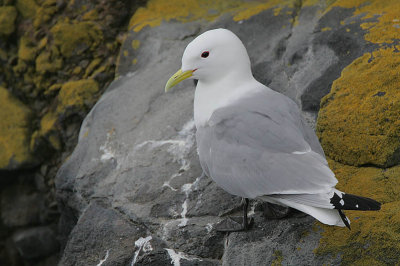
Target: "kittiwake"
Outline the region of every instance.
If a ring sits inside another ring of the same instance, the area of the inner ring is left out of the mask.
[[[252,74],[250,60],[245,47],[239,38],[228,29],[214,29],[200,35],[188,44],[183,54],[181,69],[170,78],[165,87],[165,91],[169,91],[173,86],[186,79],[197,79],[194,102],[194,119],[197,130],[196,135],[198,154],[203,171],[228,193],[244,198],[244,218],[239,227],[226,228],[225,232],[247,229],[249,223],[246,218],[248,199],[260,199],[267,202],[290,207],[311,215],[324,224],[350,227],[350,221],[341,210],[379,210],[381,204],[375,200],[345,193],[336,189],[337,179],[327,163],[324,152],[314,131],[307,125],[296,103],[287,97],[267,87],[256,80]]]

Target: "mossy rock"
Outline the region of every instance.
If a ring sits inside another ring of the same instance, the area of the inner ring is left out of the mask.
[[[99,86],[97,82],[93,79],[84,79],[82,80],[66,82],[61,88],[59,92],[58,98],[59,104],[56,111],[60,114],[64,114],[66,112],[71,110],[76,111],[86,111],[96,100],[95,95],[99,90]]]
[[[15,7],[11,6],[1,6],[0,9],[0,34],[7,35],[12,34],[15,30],[15,22],[17,15],[17,11]]]
[[[19,13],[25,18],[34,18],[39,7],[37,3],[33,0],[16,0],[16,7]]]
[[[1,105],[0,116],[0,169],[13,170],[32,165],[34,163],[34,159],[29,149],[30,135],[30,130],[29,130],[32,113],[26,106],[15,98],[4,88],[0,86],[0,101]]]
[[[101,30],[99,26],[92,22],[78,22],[74,23],[64,22],[58,22],[51,30],[52,35],[53,33],[54,42],[60,49],[61,53],[64,57],[68,58],[74,55],[79,55],[88,49],[92,51],[101,43],[103,39],[103,35]]]
[[[381,167],[393,166],[400,163],[400,75],[400,55],[395,48],[381,48],[371,54],[367,53],[357,59],[343,70],[340,78],[334,82],[330,93],[322,99],[318,120],[317,132],[325,152],[330,157],[336,161],[355,166],[368,165],[375,165]]]

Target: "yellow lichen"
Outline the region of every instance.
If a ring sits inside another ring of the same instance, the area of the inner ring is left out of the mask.
[[[97,9],[93,9],[85,13],[82,17],[83,20],[91,21],[95,21],[96,20],[100,17],[99,16]]]
[[[34,18],[39,7],[35,1],[33,0],[16,0],[16,7],[20,14],[25,18]]]
[[[37,50],[33,42],[27,37],[24,36],[20,38],[20,42],[18,52],[18,58],[23,60],[26,61],[32,61],[34,60],[36,56]]]
[[[82,69],[82,67],[78,66],[77,66],[73,69],[72,74],[77,75],[81,73]]]
[[[273,257],[274,255],[274,259],[271,263],[271,266],[281,266],[282,264],[283,256],[281,251],[280,250],[276,250],[275,252],[274,250]]]
[[[365,265],[360,262],[375,262],[375,265],[392,265],[399,260],[400,248],[400,177],[400,166],[387,169],[382,169],[371,167],[356,167],[343,165],[330,159],[329,163],[339,180],[338,188],[350,193],[370,197],[375,199],[383,203],[381,211],[366,212],[358,211],[346,211],[346,215],[351,219],[351,231],[345,228],[341,228],[323,225],[321,225],[324,231],[318,248],[315,252],[319,255],[342,253],[342,265]]]
[[[42,118],[40,124],[40,135],[44,136],[48,134],[50,131],[55,130],[55,127],[58,117],[55,113],[51,112],[47,112]]]
[[[326,31],[330,31],[331,29],[331,27],[325,27],[321,29],[322,32]]]
[[[171,0],[167,1],[161,0],[149,0],[146,7],[142,7],[137,10],[131,19],[129,24],[129,28],[137,32],[146,26],[159,26],[162,21],[167,21],[174,19],[183,22],[187,22],[202,19],[211,21],[218,17],[223,13],[230,13],[235,21],[245,20],[269,8],[287,6],[292,7],[296,0],[272,0],[266,1],[254,0],[245,2],[237,0],[230,1],[218,0],[201,0],[203,1],[189,0],[184,1],[176,0]]]
[[[58,10],[58,8],[56,4],[56,0],[46,0],[41,3],[40,2],[40,6],[36,11],[36,13],[33,24],[35,28],[38,28],[45,23],[49,21],[52,17]]]
[[[99,26],[92,22],[82,22],[72,23],[60,21],[50,30],[53,35],[55,44],[60,47],[60,50],[63,56],[68,58],[74,55],[79,55],[83,53],[87,49],[93,50],[100,44],[103,39],[103,35],[101,30]]]
[[[15,22],[17,15],[17,10],[12,6],[0,6],[0,34],[7,35],[8,35],[14,32],[15,28]]]
[[[38,55],[35,62],[36,66],[36,71],[39,73],[43,74],[47,72],[51,73],[55,72],[61,68],[63,64],[62,58],[55,56],[51,55],[53,54],[47,51],[44,51]]]
[[[66,83],[62,86],[58,96],[59,104],[57,108],[57,113],[63,113],[69,109],[74,108],[81,110],[85,109],[89,106],[96,100],[95,95],[99,90],[99,85],[95,80],[91,79],[83,79],[85,80],[71,81]]]
[[[38,44],[38,49],[40,50],[44,48],[44,46],[45,48],[48,42],[48,38],[46,37],[45,37],[41,39]]]
[[[366,53],[344,69],[340,78],[333,83],[330,93],[321,100],[321,109],[319,113],[317,131],[326,154],[334,160],[351,165],[359,165],[372,164],[380,166],[390,166],[400,161],[400,92],[399,88],[400,84],[400,54],[395,52],[394,48],[383,48],[370,54]]]
[[[0,169],[12,169],[31,163],[33,158],[29,149],[30,136],[29,131],[29,127],[31,116],[31,111],[19,101],[12,96],[5,88],[0,87],[0,125]]]
[[[400,30],[395,25],[400,13],[400,4],[398,0],[387,0],[381,1],[377,0],[373,1],[361,0],[337,0],[330,6],[332,7],[355,8],[354,16],[362,15],[364,20],[377,17],[377,22],[366,22],[360,25],[361,27],[368,30],[367,34],[363,37],[367,40],[374,43],[393,43],[393,41],[400,38]]]
[[[62,84],[58,83],[56,84],[51,85],[48,89],[45,89],[47,90],[43,93],[46,95],[50,95],[61,89]]]
[[[90,63],[86,69],[85,73],[83,77],[86,78],[90,75],[97,66],[101,63],[102,59],[101,58],[97,58],[95,59]]]
[[[138,40],[132,40],[132,41],[131,45],[134,50],[137,50],[138,49],[140,45],[140,41]]]

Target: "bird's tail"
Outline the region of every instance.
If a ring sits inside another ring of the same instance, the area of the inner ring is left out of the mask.
[[[354,195],[341,192],[343,193],[336,194],[338,193],[334,193],[333,197],[330,199],[330,203],[334,206],[335,209],[342,210],[360,210],[365,211],[380,210],[381,206],[381,203],[369,198]]]
[[[343,193],[338,193],[340,194],[334,193],[333,197],[329,200],[336,210],[337,209],[342,220],[346,227],[350,229],[350,224],[348,219],[345,215],[342,210],[361,210],[365,211],[380,210],[381,206],[381,203],[369,198],[354,195],[341,192]]]

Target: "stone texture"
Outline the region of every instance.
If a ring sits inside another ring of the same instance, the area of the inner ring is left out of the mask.
[[[106,265],[134,263],[149,265],[171,264],[194,265],[225,265],[292,264],[311,265],[353,263],[370,254],[377,254],[376,263],[391,263],[397,258],[394,252],[386,259],[384,249],[397,250],[397,222],[383,222],[394,215],[393,207],[396,203],[396,193],[389,192],[387,186],[376,186],[376,172],[371,171],[364,180],[358,175],[354,178],[355,170],[332,162],[332,168],[341,179],[342,189],[352,192],[352,187],[360,187],[356,194],[373,197],[384,202],[383,212],[351,215],[355,225],[360,225],[357,218],[362,214],[362,224],[348,234],[347,229],[322,226],[311,217],[298,213],[282,220],[264,220],[258,202],[253,202],[251,214],[255,221],[254,227],[248,232],[222,234],[213,230],[213,225],[226,216],[240,213],[240,200],[220,190],[210,178],[202,176],[196,152],[192,115],[194,84],[188,81],[181,84],[170,94],[163,94],[164,83],[180,66],[181,56],[186,45],[198,34],[212,28],[222,27],[230,29],[242,39],[249,52],[255,77],[272,88],[287,95],[297,102],[310,123],[314,125],[321,100],[330,90],[333,83],[338,84],[344,69],[358,58],[379,48],[379,44],[366,41],[365,37],[371,30],[363,24],[377,22],[377,16],[371,15],[366,17],[353,6],[342,0],[327,7],[324,0],[317,4],[312,1],[289,1],[283,5],[251,3],[213,10],[213,17],[206,15],[204,20],[198,20],[201,12],[190,15],[193,0],[178,11],[165,3],[157,10],[157,0],[153,0],[147,7],[139,10],[131,20],[130,29],[122,45],[117,68],[118,79],[113,82],[85,119],[80,131],[78,144],[70,157],[59,170],[56,180],[57,194],[62,214],[60,226],[65,245],[62,262],[72,264],[77,261],[84,265],[102,262]],[[96,223],[89,217],[111,217],[123,224],[119,233],[108,221]],[[130,244],[118,245],[118,234],[131,235]],[[335,117],[333,112],[326,112],[326,124]],[[396,187],[395,168],[389,182]],[[133,234],[134,228],[144,228],[140,234]],[[370,189],[363,188],[363,181],[368,181]],[[372,233],[374,226],[379,226],[379,232]],[[388,242],[379,240],[390,234]],[[334,150],[348,148],[336,146]],[[346,244],[341,244],[346,235]],[[78,242],[80,249],[74,249]]]
[[[42,257],[50,255],[58,250],[59,244],[53,231],[51,228],[43,226],[44,227],[36,227],[23,230],[16,232],[13,236],[13,240],[14,244],[21,256],[25,259],[33,259]]]

